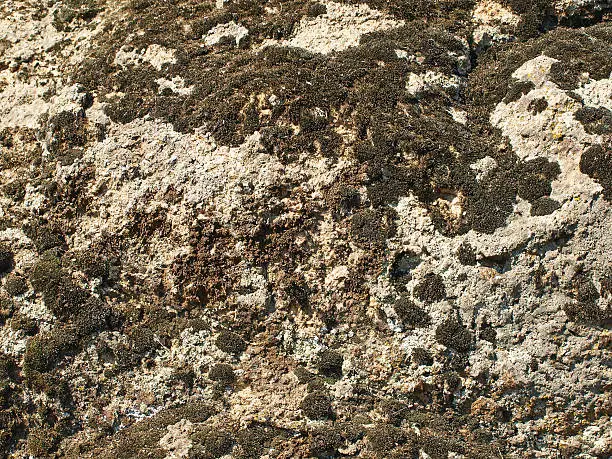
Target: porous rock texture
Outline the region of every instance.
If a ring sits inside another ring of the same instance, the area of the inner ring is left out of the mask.
[[[537,458],[607,458],[612,456],[612,8],[609,0],[228,0],[3,0],[0,9],[0,456],[11,458]]]

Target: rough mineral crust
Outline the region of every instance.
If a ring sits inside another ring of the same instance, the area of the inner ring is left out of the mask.
[[[470,1],[343,0],[318,2],[298,0],[5,0],[0,3],[0,456],[10,458],[335,458],[612,458],[612,6],[607,0]]]

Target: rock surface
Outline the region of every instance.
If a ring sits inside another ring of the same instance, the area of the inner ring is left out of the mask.
[[[358,0],[310,2],[294,0],[4,0],[0,5],[0,445],[1,457],[134,458],[507,458],[557,457],[602,458],[612,457],[612,26],[609,0],[472,1]]]

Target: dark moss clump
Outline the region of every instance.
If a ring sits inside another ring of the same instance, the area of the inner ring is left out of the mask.
[[[61,7],[56,10],[54,14],[53,25],[58,31],[68,31],[72,30],[71,24],[72,26],[73,21],[82,20],[88,22],[95,18],[101,10],[96,0],[64,0]]]
[[[368,209],[355,214],[351,220],[350,233],[352,238],[359,244],[366,247],[375,247],[383,245],[387,239],[393,236],[396,230],[392,215],[375,210]]]
[[[515,101],[519,99],[522,95],[526,94],[535,88],[534,82],[528,81],[529,82],[522,81],[518,81],[511,85],[503,100],[506,103],[510,103]]]
[[[342,217],[349,214],[352,210],[360,205],[361,201],[361,197],[359,193],[355,188],[340,184],[336,184],[326,194],[325,198],[327,203],[335,214]]]
[[[564,311],[571,321],[583,323],[609,323],[612,318],[612,312],[609,307],[606,311],[597,306],[600,294],[592,281],[586,275],[581,273],[572,280],[572,291],[569,293],[575,298],[574,302],[569,303],[564,307]]]
[[[560,165],[556,162],[550,162],[543,158],[539,158],[526,162],[521,165],[521,170],[517,172],[522,176],[518,183],[517,192],[520,197],[532,202],[542,197],[547,196],[552,192],[551,181],[560,174]]]
[[[222,331],[218,336],[215,343],[218,348],[223,351],[230,354],[238,355],[245,351],[247,347],[247,343],[237,334],[229,331]]]
[[[602,107],[597,108],[591,107],[583,107],[577,111],[574,115],[575,118],[582,123],[587,133],[600,135],[612,133],[612,111]]]
[[[225,385],[232,385],[235,381],[235,374],[232,366],[228,364],[220,363],[213,365],[209,372],[209,378],[214,381],[218,382]]]
[[[334,457],[338,454],[337,449],[343,445],[343,439],[341,434],[338,429],[331,426],[327,426],[323,427],[317,428],[310,432],[309,439],[309,443],[310,455],[317,458],[325,458]]]
[[[456,254],[458,259],[461,264],[471,266],[475,265],[477,261],[476,258],[476,254],[474,249],[468,241],[464,241],[458,249]]]
[[[26,192],[26,186],[27,182],[24,180],[13,180],[2,187],[3,193],[9,198],[16,202],[20,202],[24,199]]]
[[[472,333],[466,328],[456,319],[452,318],[448,318],[437,327],[435,334],[436,340],[440,343],[459,352],[467,352],[471,348],[472,342]]]
[[[541,197],[532,203],[531,208],[530,214],[533,216],[542,216],[551,214],[557,210],[561,207],[560,203],[550,198],[546,197]]]
[[[25,225],[23,229],[26,235],[31,239],[39,253],[42,253],[51,249],[55,249],[59,251],[64,250],[66,244],[64,236],[60,230],[51,225],[41,222],[37,222],[29,225]]]
[[[39,427],[30,430],[27,440],[27,449],[30,454],[35,457],[48,457],[58,446],[60,438],[58,434],[54,429],[50,428]]]
[[[14,264],[14,253],[6,244],[0,243],[0,273],[5,273],[9,271],[13,268]]]
[[[78,343],[78,335],[72,327],[67,326],[63,326],[48,332],[43,333],[31,338],[27,341],[23,363],[23,370],[27,378],[34,376],[38,373],[44,373],[50,370],[66,355],[76,351]]]
[[[11,328],[14,330],[21,330],[25,334],[29,336],[34,335],[38,332],[38,326],[35,320],[29,317],[22,314],[17,313],[12,316],[11,322]]]
[[[303,384],[308,383],[314,379],[316,379],[316,375],[313,373],[309,371],[303,366],[297,366],[293,372],[296,377],[298,378],[298,383]]]
[[[481,330],[479,337],[484,340],[492,343],[495,344],[497,339],[497,335],[495,329],[491,326],[487,324],[484,324]]]
[[[42,255],[30,272],[30,281],[35,291],[53,296],[56,294],[62,275],[60,260],[53,254],[49,252]]]
[[[208,428],[196,432],[190,437],[194,444],[194,448],[190,453],[190,458],[199,459],[218,458],[231,453],[235,443],[235,439],[231,432],[223,429],[215,428]]]
[[[418,347],[413,349],[412,354],[412,358],[413,362],[419,365],[425,365],[429,366],[433,364],[434,360],[432,354],[425,348]]]
[[[407,434],[401,429],[389,424],[379,424],[367,432],[367,439],[372,450],[381,454],[387,454],[389,453],[399,446],[404,444],[408,439]]]
[[[236,457],[240,459],[253,459],[261,457],[267,448],[269,448],[274,440],[280,437],[286,436],[286,432],[281,429],[261,423],[256,423],[248,427],[239,431],[236,435],[236,439],[239,446],[238,453],[235,449],[233,452]]]
[[[537,114],[542,112],[543,111],[548,107],[548,103],[545,98],[539,98],[531,101],[528,108],[533,114]]]
[[[318,420],[327,419],[333,416],[332,415],[331,400],[327,394],[320,392],[314,392],[305,396],[300,405],[303,414],[310,419]]]
[[[603,188],[603,196],[608,200],[612,200],[612,150],[608,147],[601,145],[594,145],[585,150],[581,156],[579,165],[580,171],[597,181]]]
[[[319,355],[318,359],[317,368],[320,374],[324,376],[336,378],[341,378],[342,374],[343,356],[339,352],[332,350],[325,350]]]
[[[82,305],[87,301],[90,296],[89,292],[77,285],[69,279],[62,279],[58,285],[56,294],[54,299],[51,296],[49,291],[45,298],[45,304],[56,317],[65,321],[77,313],[78,313]]]
[[[27,284],[26,279],[21,276],[13,274],[10,274],[6,279],[4,286],[5,289],[10,296],[16,296],[21,295],[27,292],[28,288]]]
[[[406,327],[417,328],[424,327],[430,324],[430,317],[428,312],[418,306],[407,296],[403,294],[394,304],[394,309],[398,317]]]
[[[414,294],[416,298],[427,303],[431,303],[440,301],[446,298],[446,292],[443,279],[439,274],[429,273],[414,287]]]

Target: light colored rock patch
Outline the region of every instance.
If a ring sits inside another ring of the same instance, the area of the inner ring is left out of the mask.
[[[163,66],[165,64],[171,64],[176,63],[175,50],[166,48],[156,44],[151,44],[145,49],[138,50],[130,49],[124,45],[117,53],[114,62],[115,65],[125,67],[129,65],[141,65],[144,63],[148,63],[159,71]]]
[[[460,77],[453,75],[449,76],[433,71],[427,71],[421,74],[410,73],[410,74],[406,83],[406,90],[411,94],[416,95],[428,91],[437,87],[444,89],[457,88],[461,82]]]
[[[301,19],[292,37],[288,40],[279,41],[271,40],[266,41],[263,46],[268,46],[274,44],[303,48],[314,53],[328,54],[335,51],[342,51],[351,47],[357,46],[362,35],[376,31],[382,31],[402,26],[405,22],[396,19],[384,13],[370,8],[366,4],[350,5],[329,1],[322,3],[328,8],[326,13],[313,18],[309,17]]]
[[[599,80],[591,80],[574,91],[576,93],[581,96],[585,105],[599,108],[602,107],[612,111],[612,75],[611,78]]]
[[[208,46],[212,46],[217,44],[223,40],[233,40],[236,46],[240,45],[241,41],[247,37],[249,33],[248,29],[232,21],[227,23],[218,25],[211,29],[204,37],[204,43]]]
[[[506,41],[513,37],[504,30],[509,28],[516,27],[520,21],[520,17],[501,4],[491,0],[485,0],[478,3],[473,12],[473,23],[476,25],[473,33],[474,43],[482,45],[488,45],[492,42]]]
[[[188,457],[192,444],[192,442],[189,437],[194,430],[193,425],[189,420],[183,419],[176,423],[167,427],[168,433],[161,438],[158,444],[167,451],[166,459],[176,459]]]
[[[560,164],[562,174],[552,183],[553,191],[551,197],[562,202],[579,195],[584,197],[601,190],[600,186],[589,177],[578,170],[581,154],[588,146],[602,141],[602,136],[587,134],[581,123],[574,118],[574,113],[583,106],[547,78],[550,69],[555,60],[545,56],[539,56],[523,64],[512,76],[520,80],[533,82],[536,87],[516,101],[508,103],[501,102],[493,111],[490,119],[492,124],[501,129],[503,134],[509,138],[514,151],[525,161],[539,157],[545,157]],[[602,83],[592,82],[582,90],[591,100],[600,101],[604,93],[609,90],[609,79]],[[549,106],[538,114],[530,109],[531,102],[544,98]]]
[[[52,116],[63,111],[74,111],[80,108],[79,104],[84,94],[80,93],[77,85],[63,87],[58,94],[45,101],[44,97],[49,88],[37,81],[20,82],[8,77],[10,84],[0,94],[0,129],[7,127],[22,127],[34,129],[38,127],[40,117],[45,114]]]
[[[164,78],[160,78],[155,80],[159,87],[158,92],[161,94],[164,90],[169,89],[174,93],[182,95],[190,95],[193,91],[193,86],[185,87],[185,82],[183,78],[178,76],[169,80]]]

